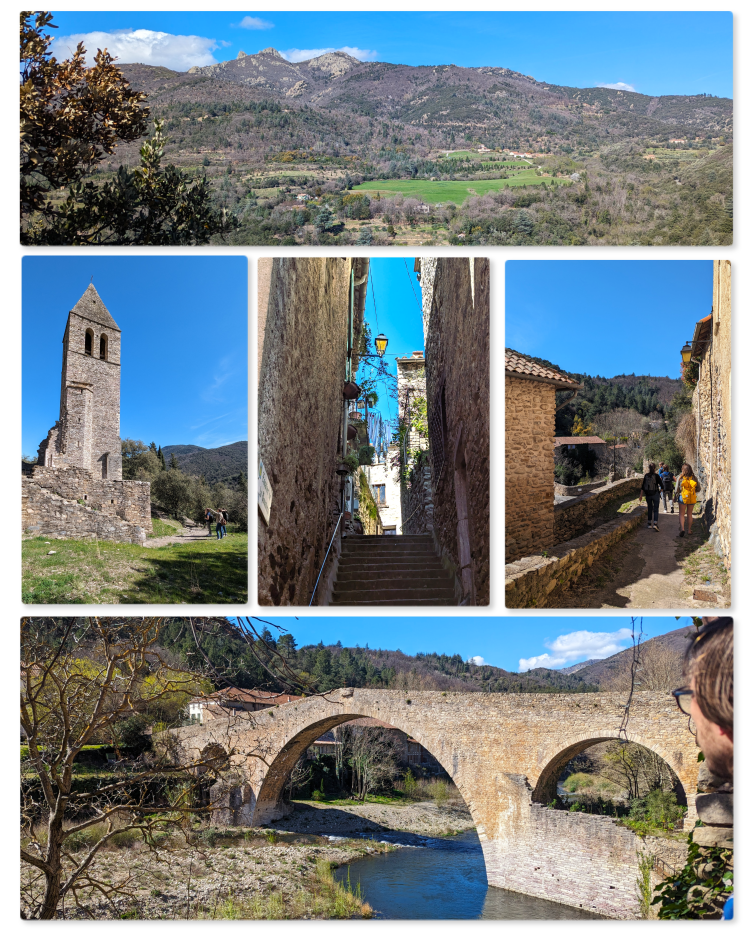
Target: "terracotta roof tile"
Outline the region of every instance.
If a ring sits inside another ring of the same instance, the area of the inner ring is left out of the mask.
[[[560,371],[546,367],[513,350],[506,348],[505,355],[505,366],[506,374],[526,377],[539,380],[543,382],[552,383],[560,389],[581,389],[581,384],[572,377]]]

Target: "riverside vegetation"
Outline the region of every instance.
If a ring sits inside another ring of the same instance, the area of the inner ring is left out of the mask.
[[[621,90],[554,86],[503,67],[410,66],[357,60],[339,51],[293,65],[271,48],[257,54],[182,73],[158,66],[122,64],[123,94],[132,104],[133,116],[113,122],[107,139],[88,141],[75,172],[61,179],[62,193],[43,187],[38,201],[30,201],[22,232],[24,241],[54,243],[230,241],[242,245],[725,245],[733,242],[732,101],[704,94],[655,98]],[[65,83],[45,59],[47,19],[38,24],[25,75],[51,77],[53,88]],[[156,214],[153,196],[162,191],[181,196],[172,212],[149,228],[141,222]],[[114,203],[130,196],[109,225],[88,218],[105,194]],[[36,180],[46,167],[30,160],[40,150],[33,141],[22,168],[25,182]],[[32,127],[37,100],[25,91],[22,100]],[[157,120],[154,135],[143,144],[147,116]],[[112,61],[101,61],[114,82]],[[173,162],[162,172],[161,160]]]

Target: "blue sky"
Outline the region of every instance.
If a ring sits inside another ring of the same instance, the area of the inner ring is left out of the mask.
[[[39,256],[23,258],[23,444],[24,454],[36,455],[38,445],[59,417],[62,340],[69,312],[85,291],[91,280],[122,332],[121,405],[121,437],[141,439],[163,445],[194,444],[209,448],[247,439],[247,261],[244,257],[90,256]]]
[[[373,340],[380,333],[384,333],[389,341],[385,355],[389,371],[396,375],[396,357],[410,356],[416,350],[424,350],[424,340],[421,309],[422,301],[421,287],[414,270],[414,258],[371,258],[365,312],[365,320],[370,324]],[[378,407],[384,419],[391,419],[395,422],[398,417],[398,404],[396,399],[386,397],[386,387],[382,384],[378,388],[379,400]],[[357,376],[359,380],[366,375],[367,368],[361,368]]]
[[[406,654],[414,656],[417,652],[459,654],[465,659],[479,656],[485,663],[511,671],[528,670],[535,667],[563,668],[593,658],[607,657],[630,646],[631,620],[624,616],[587,617],[576,614],[556,617],[474,617],[456,616],[434,617],[319,617],[275,618],[267,620],[295,636],[298,646],[319,643],[334,644],[339,640],[345,648],[368,644],[370,648],[399,649]],[[644,638],[652,638],[692,624],[690,617],[643,617]],[[256,622],[258,628],[263,629],[265,624]]]
[[[713,261],[523,261],[509,261],[505,270],[505,347],[551,361],[567,371],[609,377],[624,374],[679,377],[681,348],[693,335],[696,322],[712,312]]]
[[[732,98],[732,14],[727,12],[380,12],[349,10],[337,12],[139,12],[87,11],[54,13],[59,37],[118,32],[118,36],[88,38],[87,47],[98,43],[120,56],[121,61],[165,65],[183,71],[190,67],[235,58],[240,49],[250,54],[271,45],[296,62],[332,49],[344,49],[361,59],[420,65],[503,66],[554,84],[588,87],[619,84],[647,95],[707,93]],[[60,44],[64,54],[71,41]]]

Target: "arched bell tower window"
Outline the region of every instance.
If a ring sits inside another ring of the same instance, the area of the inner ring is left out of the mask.
[[[99,356],[101,360],[108,360],[108,338],[106,334],[101,334],[100,341]]]
[[[91,329],[87,329],[85,335],[85,354],[88,356],[93,356],[93,332]]]

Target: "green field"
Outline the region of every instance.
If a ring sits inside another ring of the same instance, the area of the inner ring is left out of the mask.
[[[368,182],[352,187],[352,190],[367,192],[369,196],[377,193],[388,194],[400,193],[407,197],[417,197],[429,203],[450,202],[460,205],[467,199],[474,196],[481,196],[507,187],[538,186],[544,182],[549,186],[570,184],[570,180],[550,178],[541,178],[532,173],[522,173],[507,179],[498,179],[465,181],[386,180]]]
[[[210,603],[247,603],[248,534],[234,531],[229,524],[227,539],[152,547],[91,540],[51,540],[40,536],[22,542],[22,601],[27,604]]]

